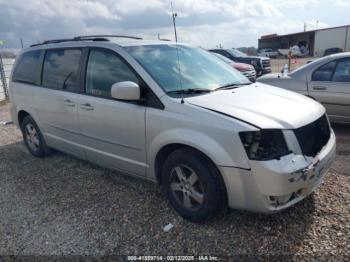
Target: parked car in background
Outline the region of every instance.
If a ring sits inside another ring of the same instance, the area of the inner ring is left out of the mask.
[[[289,49],[278,49],[278,51],[282,56],[287,57],[288,57],[289,53],[291,53],[291,56],[294,57],[302,57],[303,55],[298,46],[294,46]]]
[[[271,65],[270,58],[265,57],[253,56],[249,56],[240,51],[236,49],[211,49],[210,52],[212,52],[220,54],[235,62],[250,64],[254,66],[257,76],[263,75],[264,74],[271,73]]]
[[[289,207],[306,197],[321,184],[335,157],[335,136],[330,126],[323,105],[303,96],[283,89],[248,81],[246,77],[206,51],[190,45],[164,41],[147,41],[134,38],[120,41],[104,36],[87,36],[70,39],[47,41],[24,50],[19,55],[15,63],[10,84],[11,113],[14,121],[22,132],[25,144],[32,156],[45,157],[52,148],[124,173],[160,184],[173,208],[183,217],[195,222],[200,222],[214,217],[227,206],[234,208],[267,213],[273,213]]]
[[[327,56],[313,61],[301,67],[286,75],[278,74],[268,74],[256,80],[259,82],[264,83],[293,91],[306,95],[318,101],[324,105],[331,121],[342,123],[350,123],[350,53],[341,53],[333,55]]]
[[[262,49],[258,50],[258,56],[273,58],[275,58],[279,56],[280,55],[278,51],[277,50],[269,49]]]
[[[324,53],[324,57],[325,56],[329,55],[343,52],[344,51],[340,48],[328,48],[330,49],[326,49]]]
[[[256,72],[253,66],[249,64],[242,63],[238,63],[231,60],[217,53],[212,52],[212,54],[218,57],[218,58],[232,66],[233,68],[239,71],[252,82],[255,82],[256,80]]]

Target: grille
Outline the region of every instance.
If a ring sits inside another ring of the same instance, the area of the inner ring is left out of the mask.
[[[270,59],[263,59],[262,62],[262,67],[265,68],[269,68],[270,66]]]
[[[294,130],[294,132],[298,140],[301,149],[304,155],[312,157],[315,157],[327,143],[330,137],[330,129],[328,121],[326,115],[323,115],[322,117],[315,121],[307,125]]]

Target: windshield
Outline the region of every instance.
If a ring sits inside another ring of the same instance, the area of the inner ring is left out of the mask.
[[[220,54],[214,52],[210,53],[214,55],[223,61],[230,64],[231,63],[233,63],[233,61]]]
[[[170,92],[178,90],[199,89],[213,90],[222,86],[230,84],[238,85],[250,83],[248,79],[229,65],[219,59],[208,52],[199,48],[182,45],[169,44],[169,45],[161,44],[163,45],[155,45],[133,46],[124,47],[144,68],[166,92]]]
[[[237,57],[244,57],[248,56],[244,53],[236,49],[228,49],[226,50],[234,56]]]

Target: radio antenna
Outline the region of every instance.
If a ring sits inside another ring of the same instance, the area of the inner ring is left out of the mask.
[[[181,71],[180,59],[179,54],[179,50],[178,46],[177,37],[176,25],[175,18],[177,17],[177,13],[174,13],[173,9],[173,5],[171,1],[171,8],[173,23],[175,36],[176,50],[177,56],[177,60],[179,75],[179,79],[180,87],[182,91],[181,92],[181,104],[185,103],[184,102],[184,91],[182,86]]]
[[[176,11],[175,14],[173,10],[173,5],[171,1],[171,8],[172,14],[173,24],[175,36],[175,40],[177,43],[177,36],[176,23],[175,18],[176,20],[177,15]]]

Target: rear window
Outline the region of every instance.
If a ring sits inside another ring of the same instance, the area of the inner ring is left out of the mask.
[[[58,50],[49,50],[46,52],[43,69],[42,85],[49,88],[60,89],[72,91],[79,91],[79,67],[81,54],[81,50],[77,49],[60,49]]]
[[[38,77],[38,73],[40,58],[41,50],[34,50],[36,51],[31,51],[23,53],[19,59],[19,60],[14,70],[13,75],[13,81],[17,81],[22,82],[33,84],[36,83],[37,77]]]

